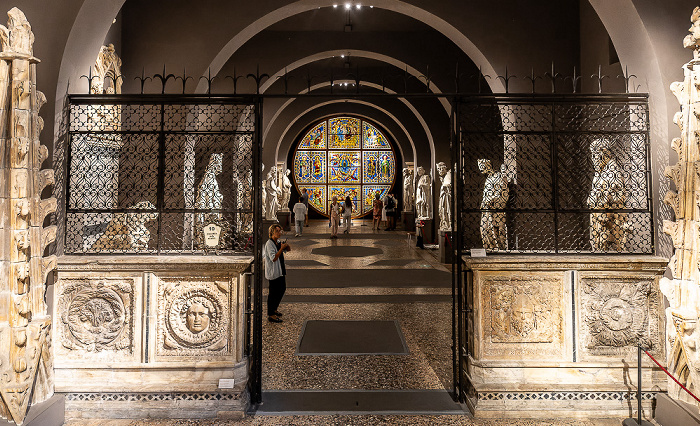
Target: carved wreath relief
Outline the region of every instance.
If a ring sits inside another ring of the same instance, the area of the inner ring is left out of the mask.
[[[230,331],[230,283],[226,281],[209,282],[178,280],[161,280],[158,311],[159,319],[158,345],[157,352],[162,355],[193,355],[217,353],[227,355],[231,352],[231,346],[229,341]]]
[[[650,349],[655,349],[658,344],[658,335],[651,331],[658,329],[658,315],[653,309],[658,303],[658,292],[654,290],[654,282],[650,280],[626,279],[582,279],[582,319],[586,326],[584,334],[586,348],[594,355],[609,355],[623,353],[618,348],[631,347],[641,343],[643,348]]]
[[[515,286],[510,283],[506,284],[495,284],[490,287],[491,321],[491,342],[543,343],[552,342],[554,333],[553,324],[553,305],[552,294],[544,289],[542,285],[533,282],[528,284]]]
[[[61,344],[68,349],[81,349],[90,352],[96,352],[108,350],[115,351],[125,350],[133,351],[133,320],[134,298],[133,283],[114,280],[77,280],[68,282],[63,288],[61,295],[60,306],[61,318],[64,330]]]

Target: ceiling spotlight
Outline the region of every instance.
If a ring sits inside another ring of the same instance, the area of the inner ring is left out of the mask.
[[[352,5],[350,3],[346,3],[345,5],[345,9],[349,10],[349,8],[350,10]]]
[[[373,8],[372,4],[371,6],[368,7]]]
[[[333,8],[337,8],[339,6],[337,4],[333,4]]]
[[[356,9],[360,10],[359,9],[362,7],[360,6],[362,5],[358,4],[356,5]]]
[[[341,58],[344,58],[346,56],[343,54],[342,53]]]

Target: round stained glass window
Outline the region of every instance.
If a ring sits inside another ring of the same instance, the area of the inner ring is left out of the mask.
[[[343,116],[327,119],[317,124],[301,138],[294,153],[293,162],[293,180],[298,190],[306,189],[309,196],[309,207],[328,217],[328,207],[334,195],[342,202],[348,194],[353,201],[353,217],[360,217],[372,211],[372,203],[378,191],[382,200],[394,184],[396,173],[396,160],[391,143],[377,127],[363,119]]]

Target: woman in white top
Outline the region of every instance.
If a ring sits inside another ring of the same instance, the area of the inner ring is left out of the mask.
[[[332,239],[337,238],[337,234],[339,225],[340,217],[340,205],[336,196],[332,196],[332,202],[329,207],[329,214],[330,216],[329,223],[331,230],[331,234],[330,238]]]
[[[269,227],[268,233],[270,238],[263,247],[263,259],[264,263],[265,277],[269,282],[269,292],[267,304],[268,321],[275,323],[280,323],[282,314],[277,310],[280,304],[286,290],[286,282],[285,280],[286,270],[284,262],[284,252],[292,250],[287,242],[279,240],[283,233],[282,227],[278,224],[274,224]]]

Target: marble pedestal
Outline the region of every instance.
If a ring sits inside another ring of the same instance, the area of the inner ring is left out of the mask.
[[[413,211],[402,211],[402,221],[404,228],[405,231],[410,232],[415,232],[415,212]]]
[[[481,418],[528,417],[627,417],[636,410],[637,342],[643,342],[658,361],[665,364],[665,325],[663,299],[658,283],[666,268],[667,260],[659,257],[582,255],[578,256],[496,256],[481,258],[464,258],[467,283],[466,307],[472,310],[466,319],[467,333],[461,337],[468,352],[461,360],[461,378],[467,389],[463,396],[474,415]],[[652,402],[656,394],[667,388],[665,374],[646,357],[642,363],[643,406],[646,413],[651,413]]]
[[[291,212],[289,211],[278,211],[277,214],[277,218],[284,231],[290,231],[291,229]]]
[[[424,244],[432,244],[436,243],[436,240],[433,227],[433,219],[425,219],[421,221],[423,221],[424,225],[421,230],[423,237]]]
[[[57,283],[53,286],[54,313],[53,344],[55,375],[55,391],[65,395],[66,418],[242,418],[248,404],[247,381],[247,361],[243,351],[245,338],[244,271],[248,271],[253,258],[232,256],[66,256],[59,258]]]
[[[441,263],[452,263],[453,259],[454,248],[453,243],[452,236],[452,232],[450,231],[439,230],[439,258]]]

